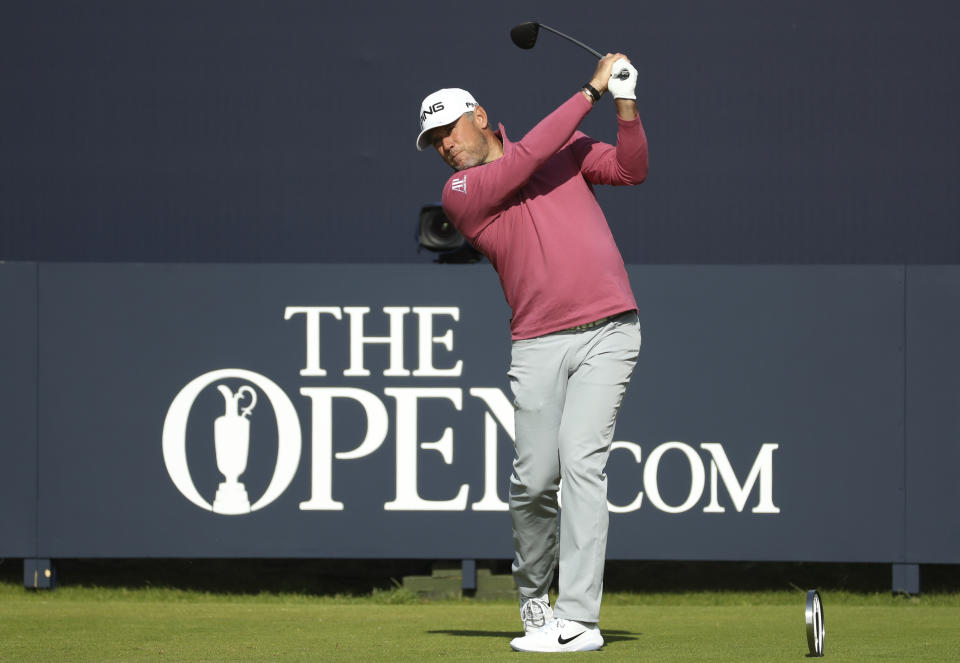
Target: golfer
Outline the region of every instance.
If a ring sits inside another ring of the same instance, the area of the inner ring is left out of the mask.
[[[521,617],[525,634],[511,641],[514,650],[544,652],[599,650],[604,642],[598,627],[608,523],[605,469],[619,408],[637,360],[641,339],[636,303],[620,253],[591,187],[596,184],[622,185],[642,183],[648,171],[647,144],[635,102],[636,71],[623,54],[608,54],[600,60],[592,79],[515,143],[509,140],[503,126],[493,130],[486,111],[463,89],[442,89],[426,97],[421,107],[418,151],[432,146],[455,171],[441,192],[443,209],[453,224],[494,265],[513,315],[511,320],[512,354],[509,375],[515,408],[515,454],[509,499],[515,554],[512,568],[521,597]],[[618,129],[616,146],[593,140],[576,128],[608,89],[615,100]],[[551,610],[548,593],[559,561],[559,594]],[[562,478],[562,510],[558,492]],[[624,77],[610,77],[626,69]]]

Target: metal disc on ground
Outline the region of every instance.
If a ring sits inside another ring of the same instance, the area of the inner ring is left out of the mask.
[[[819,593],[815,590],[808,590],[806,601],[805,617],[807,640],[810,656],[817,657],[822,657],[823,653],[825,633],[823,608]]]

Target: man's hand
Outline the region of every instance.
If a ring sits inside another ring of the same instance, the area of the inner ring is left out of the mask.
[[[629,58],[620,53],[609,53],[599,60],[593,77],[590,83],[601,95],[609,88],[613,94],[618,116],[625,120],[633,120],[638,114],[635,99],[635,88],[637,77],[636,69],[629,62]],[[626,80],[610,79],[625,68],[629,72],[629,76]],[[628,90],[631,96],[624,96]]]
[[[592,87],[602,94],[608,89],[611,75],[620,71],[619,69],[614,69],[614,64],[619,60],[624,60],[629,64],[629,59],[624,55],[620,53],[609,53],[599,60],[599,61],[593,77],[590,82]]]
[[[627,59],[623,58],[615,62],[612,69],[613,75],[609,81],[608,88],[614,99],[625,99],[636,100],[635,92],[635,88],[637,80],[637,70],[631,65]],[[626,72],[626,77],[622,76],[622,72]]]

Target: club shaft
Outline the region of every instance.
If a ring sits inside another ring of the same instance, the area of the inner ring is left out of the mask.
[[[576,39],[557,30],[545,24],[539,23],[540,27],[549,31],[583,48],[599,59],[600,59],[604,56],[594,49]]]

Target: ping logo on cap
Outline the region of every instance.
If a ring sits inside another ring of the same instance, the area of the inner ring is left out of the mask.
[[[442,111],[444,109],[444,105],[442,101],[438,101],[429,107],[423,109],[420,118],[421,126],[428,115],[431,115],[436,112]]]

